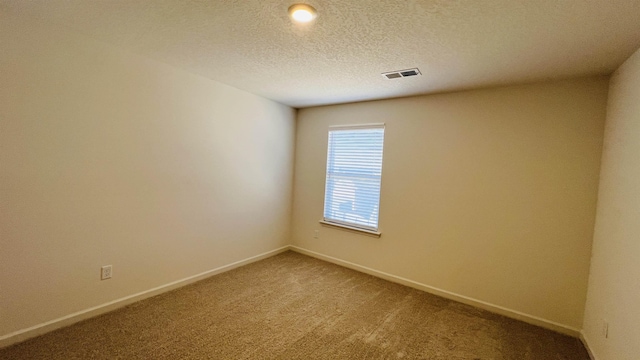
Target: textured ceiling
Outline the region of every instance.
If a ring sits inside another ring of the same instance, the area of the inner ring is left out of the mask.
[[[31,17],[63,26],[96,39],[294,107],[299,107],[421,94],[583,75],[610,73],[640,46],[640,0],[371,0],[308,0],[319,12],[313,24],[293,25],[287,15],[287,8],[296,1],[271,0],[0,0],[0,11]],[[418,66],[424,76],[387,81],[379,73]]]

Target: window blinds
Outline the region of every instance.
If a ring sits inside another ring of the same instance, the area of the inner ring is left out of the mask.
[[[329,134],[325,191],[324,216],[325,221],[377,231],[378,225],[379,206],[384,136],[384,125],[369,125],[367,126],[330,128]]]

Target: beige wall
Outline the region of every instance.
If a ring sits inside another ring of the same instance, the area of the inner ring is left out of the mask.
[[[0,26],[0,338],[7,334],[246,258],[289,244],[295,117],[293,109],[183,71],[21,19],[1,17]],[[113,264],[113,280],[99,281],[99,266]]]
[[[430,286],[560,324],[574,331],[581,329],[588,276],[607,95],[607,77],[584,79],[380,101],[301,109],[298,114],[294,190],[293,245]],[[381,239],[323,226],[317,222],[322,218],[328,125],[378,122],[386,123],[380,218]],[[320,235],[319,240],[312,237],[316,228]]]
[[[584,334],[597,358],[601,360],[625,360],[638,359],[640,354],[640,135],[640,49],[634,54],[611,77],[602,163],[590,279],[584,322]],[[609,324],[609,338],[603,337],[603,327],[606,320]]]

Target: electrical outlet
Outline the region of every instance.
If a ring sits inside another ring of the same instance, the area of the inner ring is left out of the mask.
[[[603,319],[602,334],[605,339],[608,338],[609,326],[609,324],[607,320],[605,319],[604,321]]]
[[[104,280],[112,278],[112,265],[101,266],[101,280]]]
[[[313,237],[314,239],[318,239],[319,237],[319,230],[315,230],[314,233]]]

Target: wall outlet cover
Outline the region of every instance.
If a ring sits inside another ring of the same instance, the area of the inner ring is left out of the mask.
[[[112,265],[101,266],[101,280],[103,280],[110,279],[112,276]]]

